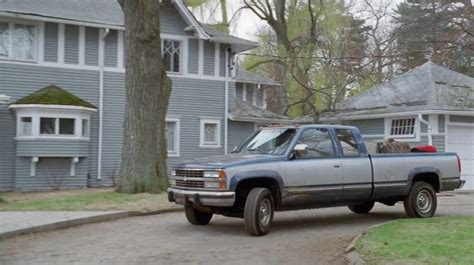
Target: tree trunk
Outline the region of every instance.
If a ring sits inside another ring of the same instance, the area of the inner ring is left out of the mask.
[[[165,130],[165,119],[171,91],[171,82],[167,75],[161,59],[160,18],[160,2],[155,0],[118,0],[124,12],[125,17],[126,63],[126,100],[121,171],[121,177],[118,184],[117,191],[127,193],[136,193],[145,192],[156,193],[164,190],[167,186],[167,170],[166,166],[167,150]]]

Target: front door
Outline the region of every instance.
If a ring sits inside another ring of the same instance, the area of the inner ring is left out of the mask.
[[[341,164],[341,160],[336,156],[334,141],[331,136],[330,131],[326,128],[306,128],[298,140],[298,144],[304,144],[308,147],[303,151],[295,151],[293,159],[286,161],[285,170],[286,168],[286,176],[285,180],[290,201],[293,207],[297,206],[329,203],[339,201],[342,196],[343,180]]]

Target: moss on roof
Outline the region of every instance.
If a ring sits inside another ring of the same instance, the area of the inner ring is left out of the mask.
[[[78,106],[90,108],[96,108],[95,106],[88,102],[55,85],[49,85],[29,95],[18,100],[14,104],[34,104],[55,105],[59,105]]]

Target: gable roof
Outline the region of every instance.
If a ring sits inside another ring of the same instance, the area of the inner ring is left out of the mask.
[[[271,79],[264,76],[253,73],[246,70],[241,67],[238,67],[237,70],[235,81],[243,83],[250,83],[267,85],[274,86],[279,86],[280,84]]]
[[[116,0],[0,0],[0,14],[16,14],[57,19],[96,24],[103,27],[112,27],[120,29],[124,28],[124,16],[120,6]],[[170,0],[171,3],[189,26],[186,30],[194,30],[197,37],[215,42],[219,42],[233,45],[238,53],[239,52],[257,47],[258,43],[233,36],[213,29],[201,23],[197,20],[186,6],[182,0]]]
[[[50,85],[43,88],[16,101],[12,105],[34,105],[38,104],[43,105],[53,105],[76,106],[96,109],[96,107],[90,103],[82,99],[59,87],[54,85]]]
[[[274,123],[288,124],[301,123],[311,123],[313,120],[306,119],[302,119],[296,120],[291,118],[287,116],[277,114],[250,104],[238,98],[235,98],[235,105],[230,109],[229,116],[229,120],[249,122]]]
[[[357,96],[352,97],[336,105],[336,116],[351,116],[414,111],[433,110],[456,111],[474,111],[474,78],[462,74],[448,69],[433,63],[430,61],[405,73],[395,77],[387,83],[380,84]]]

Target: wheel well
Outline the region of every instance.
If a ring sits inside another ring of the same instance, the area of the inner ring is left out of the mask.
[[[236,189],[237,199],[240,202],[238,206],[242,206],[245,204],[245,200],[250,191],[254,188],[259,187],[266,188],[270,190],[272,194],[274,200],[275,206],[279,205],[281,201],[280,187],[278,183],[275,179],[267,177],[258,177],[256,178],[246,179],[239,182]]]
[[[420,181],[423,181],[428,183],[432,185],[436,192],[439,192],[440,190],[440,184],[438,175],[434,173],[419,173],[421,174],[417,174],[413,179],[413,183]]]

